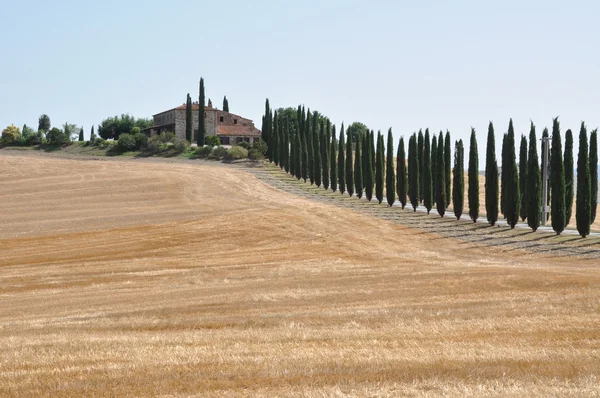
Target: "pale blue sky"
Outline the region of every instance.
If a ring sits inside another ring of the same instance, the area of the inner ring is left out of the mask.
[[[592,1],[508,1],[498,2],[468,1],[357,1],[353,0],[257,1],[101,1],[1,1],[2,19],[0,26],[0,126],[27,124],[36,128],[38,115],[48,113],[54,126],[69,122],[84,126],[87,138],[90,126],[109,116],[124,113],[145,117],[184,103],[188,91],[196,98],[200,75],[206,79],[207,94],[219,108],[224,94],[228,96],[232,112],[254,119],[259,128],[265,97],[269,97],[273,106],[295,106],[301,102],[328,115],[335,123],[361,121],[376,130],[393,127],[395,137],[407,136],[423,126],[435,131],[450,129],[453,139],[468,139],[471,125],[477,129],[482,156],[489,119],[495,122],[498,144],[511,116],[514,120],[517,133],[528,132],[530,118],[538,127],[538,134],[558,114],[563,132],[570,127],[578,134],[580,121],[585,120],[590,129],[600,125],[600,4]]]

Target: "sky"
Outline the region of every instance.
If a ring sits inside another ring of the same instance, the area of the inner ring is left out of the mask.
[[[267,96],[273,107],[296,106],[301,103],[326,115],[336,124],[360,121],[375,130],[392,128],[396,140],[427,126],[433,132],[450,130],[452,140],[463,139],[467,145],[471,127],[477,131],[481,166],[483,165],[488,123],[494,121],[499,156],[502,133],[507,131],[509,119],[513,118],[517,135],[529,132],[530,121],[536,123],[538,134],[558,115],[563,133],[571,127],[577,140],[581,120],[586,122],[588,131],[600,125],[600,35],[599,31],[600,3],[592,1],[410,1],[365,0],[243,1],[115,1],[0,1],[3,22],[0,26],[0,129],[11,124],[37,127],[38,116],[48,113],[54,127],[70,122],[85,127],[85,136],[106,117],[127,113],[144,118],[185,103],[187,92],[197,99],[199,78],[204,76],[207,95],[219,109],[226,94],[231,112],[253,119],[259,128]]]

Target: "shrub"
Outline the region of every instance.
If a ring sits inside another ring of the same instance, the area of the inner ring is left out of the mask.
[[[173,132],[162,132],[159,136],[160,142],[164,143],[173,142],[175,135]]]
[[[243,148],[247,150],[251,148],[251,145],[247,142],[243,141],[239,141],[234,144],[234,146],[237,146]]]
[[[213,148],[211,154],[207,157],[210,159],[214,159],[219,160],[226,156],[228,152],[227,149],[221,146],[218,146]]]
[[[177,153],[183,153],[189,147],[189,143],[187,140],[177,137],[174,140],[173,145],[176,152]]]
[[[117,145],[118,148],[123,151],[130,151],[135,150],[137,146],[135,137],[130,134],[124,133],[119,136],[119,137]]]
[[[206,136],[205,139],[205,144],[210,146],[212,147],[221,146],[221,142],[219,138],[216,136]]]
[[[161,144],[160,137],[158,136],[154,136],[150,138],[149,138],[146,144],[146,149],[145,147],[146,152],[151,153],[151,154],[159,152],[161,148]]]
[[[259,150],[255,148],[253,148],[248,151],[248,155],[249,159],[256,160],[260,160],[264,159],[264,154]]]
[[[13,125],[6,127],[2,132],[2,135],[0,139],[0,143],[4,145],[12,145],[19,144],[21,136],[20,129]]]
[[[195,151],[195,155],[200,158],[205,158],[210,155],[213,149],[211,146],[199,146]]]
[[[44,134],[40,131],[39,131],[32,134],[28,135],[26,141],[26,145],[31,146],[36,145],[40,145],[43,143],[44,139]]]
[[[61,145],[65,143],[66,142],[65,135],[63,131],[55,127],[54,126],[46,135],[46,139],[49,145]]]
[[[252,146],[253,149],[256,149],[260,151],[263,155],[266,154],[268,147],[266,143],[266,142],[261,139],[258,140],[260,141],[255,141]]]
[[[135,135],[141,133],[141,131],[140,127],[136,126],[131,129],[131,133],[129,134]]]
[[[234,160],[245,159],[248,157],[248,151],[247,149],[240,146],[234,146],[228,150],[226,155],[226,159],[230,160]]]
[[[104,144],[105,140],[99,137],[92,142],[92,145],[97,146],[102,146]]]
[[[138,132],[133,135],[135,139],[137,149],[145,148],[148,142],[148,136],[145,134],[138,131]],[[134,128],[134,129],[138,129],[139,131],[139,128],[135,127]]]

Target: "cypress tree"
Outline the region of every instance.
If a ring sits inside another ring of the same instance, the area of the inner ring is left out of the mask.
[[[355,163],[354,164],[354,186],[356,194],[358,198],[362,198],[363,192],[363,175],[361,171],[362,169],[361,143],[361,139],[357,139],[355,152],[354,159]]]
[[[417,156],[418,164],[419,191],[418,192],[418,201],[421,202],[424,200],[424,178],[425,174],[424,155],[424,138],[422,130],[420,129],[418,134],[418,138],[416,140],[416,151],[415,155]]]
[[[522,134],[520,146],[519,165],[519,172],[520,192],[521,196],[520,213],[521,220],[525,221],[527,217],[527,189],[528,185],[527,176],[528,178],[527,169],[527,161],[528,151],[527,138]]]
[[[352,141],[352,137],[348,132],[347,136],[346,151],[346,164],[345,168],[346,172],[345,180],[346,184],[346,189],[349,195],[352,196],[354,192],[354,183],[353,160]]]
[[[447,130],[444,141],[445,145],[444,149],[445,171],[445,180],[446,186],[445,184],[446,200],[446,208],[448,208],[450,204],[451,200],[451,177],[452,179],[451,172],[451,167],[452,169],[451,160],[452,160],[451,155],[451,149],[450,134],[448,130]]]
[[[289,164],[289,170],[288,170],[290,175],[295,176],[295,135],[292,135],[291,140],[289,143],[290,144],[289,151],[289,161],[288,166]]]
[[[583,121],[581,127],[579,141],[579,150],[577,168],[577,184],[576,207],[576,219],[577,229],[580,235],[584,238],[589,235],[591,222],[591,184],[590,165],[588,151],[587,129]]]
[[[338,181],[340,193],[344,195],[346,187],[345,178],[346,174],[345,147],[345,139],[344,126],[342,122],[339,136],[338,149],[338,162],[337,166],[338,170]]]
[[[507,134],[504,134],[503,137],[501,159],[501,179],[500,183],[501,187],[500,196],[500,210],[506,219],[505,202],[506,185],[505,187],[506,180],[505,177],[505,172],[507,169],[507,139]]]
[[[520,210],[520,194],[519,177],[516,163],[515,146],[514,129],[511,118],[509,125],[506,144],[506,164],[506,173],[503,169],[503,174],[506,178],[505,185],[506,189],[505,202],[505,215],[507,222],[511,227],[511,229],[514,228],[518,221]]]
[[[565,175],[565,203],[566,217],[565,224],[569,225],[572,215],[572,211],[574,195],[574,166],[573,143],[573,136],[572,132],[569,128],[566,132],[565,141],[564,163]]]
[[[80,130],[78,138],[78,141],[83,142],[84,140],[84,133],[83,126]]]
[[[479,163],[478,156],[478,150],[475,130],[473,127],[471,130],[469,159],[468,172],[468,189],[469,211],[470,218],[475,224],[479,216],[479,186],[478,167]]]
[[[311,185],[313,185],[315,181],[315,174],[314,145],[314,141],[313,137],[316,132],[318,127],[316,123],[317,119],[311,116],[310,109],[307,113],[307,132],[306,136],[307,142],[307,150],[308,162],[307,169],[308,175]]]
[[[91,129],[90,138],[90,142],[92,143],[94,142],[96,138],[95,133],[94,126],[92,126]]]
[[[437,160],[437,138],[435,134],[436,133],[432,134],[431,153],[432,184],[433,194],[433,199],[435,203],[437,201],[435,191],[436,193],[436,188],[437,166],[436,167]]]
[[[461,218],[464,206],[464,152],[463,141],[459,140],[455,145],[453,176],[454,181],[452,186],[453,190],[452,197],[453,195],[453,206],[454,214],[459,221]]]
[[[432,174],[431,151],[431,142],[430,138],[429,129],[426,129],[424,139],[423,159],[424,175],[423,181],[424,185],[423,190],[423,201],[426,208],[428,214],[429,214],[433,205],[433,195]]]
[[[376,178],[375,183],[376,197],[380,205],[383,201],[384,183],[385,185],[384,176],[384,169],[385,165],[384,156],[384,151],[383,138],[380,132],[378,132],[377,142],[376,157]]]
[[[205,140],[206,129],[205,128],[205,93],[204,82],[203,78],[200,79],[199,96],[199,121],[197,139],[197,146],[204,146]],[[266,103],[266,108],[269,109],[269,102],[267,98]]]
[[[446,184],[445,180],[446,174],[445,158],[444,149],[444,139],[443,134],[440,130],[438,141],[438,145],[436,167],[435,174],[436,172],[436,177],[435,181],[436,185],[435,191],[436,201],[436,206],[438,214],[442,217],[444,216],[446,208]]]
[[[229,107],[228,100],[226,96],[224,96],[223,101],[223,108],[222,106],[223,111],[228,112],[229,112]]]
[[[295,176],[299,181],[303,176],[302,158],[303,148],[301,138],[302,134],[299,130],[294,137],[294,164]]]
[[[541,212],[541,182],[540,167],[537,149],[537,142],[535,126],[532,121],[531,124],[529,142],[528,162],[527,179],[527,193],[526,197],[527,203],[527,222],[530,228],[532,228],[533,232],[537,231],[540,224]]]
[[[490,121],[488,129],[486,157],[485,182],[485,202],[487,219],[491,226],[494,226],[498,219],[498,166],[496,158],[495,143],[495,137],[493,123]]]
[[[362,154],[363,154],[363,159],[362,163],[363,169],[363,178],[365,186],[365,195],[368,201],[372,200],[374,184],[375,181],[374,176],[374,171],[371,167],[371,153],[372,149],[371,144],[370,134],[368,130],[364,137],[364,142]]]
[[[597,134],[597,129],[595,129],[591,132],[589,146],[590,144],[589,153],[590,168],[591,190],[591,199],[590,203],[591,207],[591,211],[590,224],[593,224],[596,218],[597,207],[598,201],[598,157]]]
[[[274,113],[273,124],[273,135],[271,140],[272,148],[273,146],[272,153],[272,160],[277,167],[279,164],[279,123],[277,109]]]
[[[309,159],[310,123],[310,117],[306,116],[306,117],[303,121],[304,129],[301,135],[301,146],[302,144],[301,153],[301,171],[302,179],[306,182],[309,176],[308,176],[310,168]],[[307,115],[310,115],[310,109],[309,109]]]
[[[551,155],[551,189],[552,193],[551,204],[552,219],[551,223],[555,232],[560,235],[566,226],[565,191],[565,183],[563,157],[560,129],[558,118],[553,118],[552,142]]]
[[[313,140],[313,172],[315,184],[318,187],[320,187],[322,182],[321,156],[320,141],[320,130],[322,130],[323,125],[319,126],[318,113],[315,111],[313,118],[314,123],[312,136]]]
[[[335,125],[333,125],[331,137],[329,156],[330,169],[329,173],[330,177],[330,185],[333,192],[336,192],[337,188],[338,175],[337,162],[337,154],[336,129]]]
[[[321,151],[322,171],[322,177],[323,187],[327,190],[329,189],[330,181],[330,177],[329,170],[330,166],[329,159],[329,151],[330,141],[329,134],[330,125],[328,120],[326,125],[322,124],[322,128],[320,138],[321,138],[320,147]]]
[[[290,132],[289,121],[286,117],[284,125],[284,142],[283,146],[284,160],[284,168],[285,172],[289,172],[290,168],[290,149],[289,140]]]
[[[192,106],[192,102],[190,94],[188,92],[186,100],[186,127],[185,129],[186,139],[188,142],[192,142],[193,136],[193,123]]]
[[[551,201],[551,185],[549,180],[547,185],[548,189],[547,201],[544,205],[549,206]],[[548,159],[545,160],[543,154],[542,155],[541,168],[543,174],[543,172],[545,165],[545,163],[550,161],[550,156],[549,154]],[[544,138],[549,138],[549,132],[547,128],[546,127],[543,131],[542,136]],[[549,149],[548,147],[548,153],[550,154],[552,150],[551,146]],[[548,213],[546,217],[546,221],[548,221],[550,214]],[[548,175],[548,179],[549,177],[550,171],[550,167],[548,167],[549,172]],[[551,145],[549,140],[547,145]],[[542,152],[543,150],[543,143],[542,145]],[[543,180],[543,175],[542,173],[542,178]]]
[[[376,153],[377,149],[375,145],[374,131],[372,129],[370,132],[370,142],[369,155],[371,167],[372,174],[373,176],[375,175],[376,165]],[[375,184],[375,180],[373,180],[372,182],[373,186]],[[378,131],[378,135],[380,135],[380,131]]]
[[[398,198],[400,202],[403,210],[405,208],[407,201],[407,180],[408,182],[406,159],[404,139],[405,138],[401,137],[400,138],[397,151],[396,164],[396,186]]]
[[[386,165],[385,176],[386,174],[386,197],[388,205],[391,207],[395,201],[396,195],[396,177],[394,167],[393,137],[391,127],[388,131],[387,142]]]
[[[420,187],[420,178],[419,165],[420,159],[418,155],[418,148],[417,137],[414,133],[409,140],[408,157],[408,173],[409,187],[408,191],[411,203],[414,211],[416,212],[420,199],[419,193]]]

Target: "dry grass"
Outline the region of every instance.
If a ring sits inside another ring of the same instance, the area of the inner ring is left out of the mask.
[[[455,242],[270,189],[241,170],[221,166],[109,161],[82,161],[0,155],[0,253],[0,351],[0,395],[13,396],[381,396],[600,396],[600,271],[594,261],[541,258],[522,253],[509,254],[462,244],[460,253]]]

